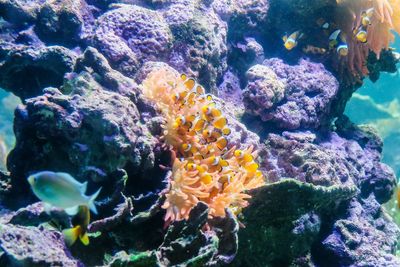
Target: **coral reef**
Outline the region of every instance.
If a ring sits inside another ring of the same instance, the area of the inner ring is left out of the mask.
[[[0,265],[61,266],[399,266],[400,260],[395,254],[400,230],[381,206],[391,198],[396,187],[396,178],[391,168],[381,162],[383,141],[371,127],[354,125],[343,113],[346,103],[365,77],[378,80],[381,72],[395,72],[400,58],[389,46],[391,29],[399,32],[399,0],[343,1],[330,0],[306,1],[261,0],[205,1],[179,0],[162,1],[148,0],[60,0],[56,1],[0,0],[0,87],[20,98],[21,104],[3,97],[1,103],[15,109],[13,125],[15,141],[5,136],[8,154],[5,166],[0,166]],[[49,215],[31,192],[26,177],[32,173],[43,170],[68,172],[80,182],[88,181],[88,194],[102,186],[102,192],[96,200],[98,214],[93,214],[87,228],[91,243],[86,247],[78,243],[66,248],[61,231],[74,223],[63,210],[52,209]],[[349,56],[340,56],[335,49],[329,49],[329,34],[318,24],[319,18],[342,29],[348,37]],[[366,44],[357,43],[352,29],[360,25],[360,12],[371,6],[375,7]],[[290,52],[283,46],[282,36],[296,31],[304,33]],[[381,108],[374,117],[397,118],[391,109]]]
[[[166,120],[164,127],[163,137],[167,145],[171,146],[180,159],[175,159],[172,168],[172,180],[163,208],[168,209],[164,220],[171,221],[187,219],[192,208],[200,201],[205,202],[210,208],[210,216],[225,217],[225,209],[231,209],[237,212],[248,205],[247,199],[252,197],[244,192],[262,186],[265,182],[262,174],[258,169],[258,165],[255,161],[257,153],[252,146],[237,149],[229,143],[229,136],[232,131],[226,117],[211,95],[206,95],[204,88],[193,79],[184,75],[180,76],[166,68],[151,72],[143,83],[143,92],[146,97],[156,102],[156,106],[160,109]]]
[[[17,226],[9,224],[1,224],[0,245],[3,253],[0,262],[4,266],[79,266],[81,263],[72,257],[65,245],[61,233],[57,231],[50,231],[42,228]]]
[[[321,229],[321,217],[336,203],[349,199],[356,195],[357,190],[355,186],[336,185],[330,186],[317,186],[307,183],[303,183],[293,179],[285,179],[277,183],[271,184],[256,190],[253,196],[254,200],[248,208],[244,210],[242,223],[247,226],[239,231],[239,247],[236,266],[262,266],[266,264],[285,266],[289,265],[294,259],[304,256],[310,251],[312,245],[318,238],[319,233]],[[251,240],[251,245],[244,241],[247,240]],[[286,220],[282,221],[281,218],[291,218]],[[293,203],[300,203],[294,206]],[[254,255],[249,258],[248,255]]]
[[[39,49],[32,47],[21,45],[3,45],[0,49],[0,86],[3,88],[12,92],[23,99],[39,95],[42,93],[42,89],[48,86],[61,86],[64,74],[72,70],[76,57],[75,53],[62,46],[55,46],[43,47]],[[24,79],[19,78],[24,76]]]
[[[262,65],[255,65],[248,70],[246,74],[248,81],[247,85],[243,93],[243,100],[247,113],[260,116],[263,121],[269,121],[282,129],[317,128],[329,121],[330,108],[332,104],[339,87],[337,80],[320,64],[312,63],[306,60],[301,60],[298,65],[292,66],[285,64],[282,60],[276,59],[269,59],[264,61]]]

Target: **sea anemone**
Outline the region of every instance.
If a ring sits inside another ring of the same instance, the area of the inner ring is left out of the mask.
[[[336,23],[343,32],[347,38],[349,50],[348,57],[343,60],[353,75],[361,78],[369,74],[366,65],[369,51],[373,51],[379,60],[381,51],[389,48],[389,44],[394,41],[394,36],[392,30],[400,33],[400,0],[337,0],[338,6],[336,14]],[[361,13],[373,7],[373,13],[370,24],[367,28],[367,41],[365,44],[358,41],[354,35],[354,30],[359,28],[361,24]]]
[[[165,68],[161,68],[150,73],[142,85],[144,96],[153,101],[165,118],[163,137],[164,142],[177,154],[173,164],[171,179],[165,202],[162,207],[166,209],[165,222],[187,219],[192,208],[200,201],[205,203],[210,207],[209,217],[221,216],[225,217],[225,209],[230,209],[236,214],[248,205],[248,201],[251,197],[246,191],[256,188],[265,184],[265,180],[255,161],[257,157],[257,153],[252,146],[242,149],[238,149],[229,143],[228,138],[230,131],[226,118],[212,95],[206,94],[204,88],[193,79]]]

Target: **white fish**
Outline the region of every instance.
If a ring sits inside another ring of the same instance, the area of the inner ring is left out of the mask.
[[[68,215],[75,215],[78,211],[79,205],[84,205],[88,207],[97,215],[97,210],[95,206],[94,201],[100,192],[101,188],[91,196],[86,196],[85,194],[87,187],[87,182],[80,183],[73,178],[70,174],[61,172],[42,171],[28,177],[28,180],[34,193],[39,199],[45,203],[45,208],[48,208],[52,206],[64,209]]]

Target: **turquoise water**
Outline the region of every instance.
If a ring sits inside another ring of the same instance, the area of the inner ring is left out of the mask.
[[[400,143],[400,69],[398,72],[393,74],[381,73],[380,79],[376,83],[372,83],[369,79],[366,79],[363,86],[354,94],[352,98],[347,104],[345,114],[354,122],[358,124],[366,124],[374,126],[384,142],[383,153],[383,161],[393,168],[398,178],[400,175],[400,155],[399,151]],[[400,42],[397,35],[397,42],[391,46],[400,52]]]

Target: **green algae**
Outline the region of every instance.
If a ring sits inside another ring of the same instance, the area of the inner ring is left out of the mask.
[[[356,195],[357,191],[356,187],[343,186],[337,185],[325,187],[323,186],[317,186],[307,183],[300,182],[294,179],[285,179],[265,186],[252,192],[253,198],[249,207],[244,210],[242,215],[241,222],[246,226],[239,231],[239,252],[235,261],[235,266],[265,266],[267,263],[282,266],[286,266],[292,263],[297,257],[305,257],[309,252],[313,242],[317,239],[321,226],[320,216],[342,201],[347,200]]]

